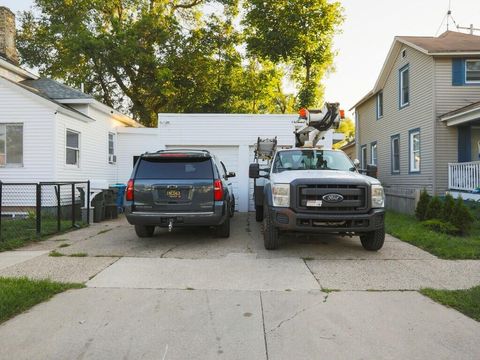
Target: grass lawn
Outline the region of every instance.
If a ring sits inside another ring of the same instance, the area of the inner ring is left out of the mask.
[[[38,240],[36,232],[36,222],[35,218],[25,218],[23,219],[17,219],[13,220],[7,219],[2,219],[1,228],[0,251],[12,250],[20,247],[24,245],[29,241]],[[42,236],[54,235],[58,231],[57,224],[57,220],[54,218],[42,218]],[[72,229],[72,224],[71,220],[61,220],[60,225],[60,232],[63,232]]]
[[[435,232],[426,228],[413,216],[396,213],[391,211],[387,211],[386,220],[386,232],[404,241],[419,247],[443,259],[480,259],[480,223],[479,216],[475,214],[476,220],[473,226],[471,234],[465,237],[459,236],[453,236]]]
[[[76,289],[83,288],[84,284],[60,283],[54,282],[47,280],[30,280],[26,278],[4,278],[0,277],[0,324],[3,322],[41,302],[48,300],[56,294],[63,292],[69,289]]]
[[[451,307],[480,322],[480,285],[466,290],[448,290],[422,289],[420,292],[424,295],[429,297],[439,303]]]

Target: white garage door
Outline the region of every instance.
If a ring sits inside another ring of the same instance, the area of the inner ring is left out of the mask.
[[[180,149],[202,149],[207,150],[218,157],[218,159],[224,163],[226,168],[228,172],[235,172],[238,174],[238,170],[239,146],[204,146],[200,145],[194,146],[169,145],[165,147],[168,149],[182,148]],[[239,192],[238,179],[239,179],[237,174],[237,177],[228,179],[231,181],[236,200],[236,208],[238,211],[238,203],[239,205],[238,196]]]

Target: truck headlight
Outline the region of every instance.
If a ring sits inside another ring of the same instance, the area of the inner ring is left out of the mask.
[[[276,207],[289,207],[290,203],[290,185],[288,184],[272,184],[272,194],[273,206]]]
[[[383,187],[380,185],[372,185],[371,191],[372,190],[371,200],[372,204],[372,208],[383,208],[385,205],[385,196]]]

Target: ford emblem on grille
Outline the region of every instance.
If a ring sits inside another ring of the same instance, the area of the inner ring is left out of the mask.
[[[340,194],[334,193],[328,193],[330,194],[326,194],[322,197],[324,201],[332,203],[335,203],[343,201],[344,197]]]

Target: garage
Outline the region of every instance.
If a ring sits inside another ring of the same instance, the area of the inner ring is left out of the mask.
[[[118,170],[118,182],[127,183],[133,167],[133,158],[145,152],[176,148],[191,149],[206,149],[216,155],[225,165],[228,171],[234,171],[237,176],[231,180],[235,195],[237,212],[245,212],[254,210],[253,197],[253,181],[248,178],[248,168],[254,157],[254,147],[258,137],[267,138],[277,137],[279,146],[292,146],[294,142],[293,133],[294,129],[293,122],[297,119],[297,115],[243,114],[159,114],[158,128],[118,128],[118,154],[117,158]]]

